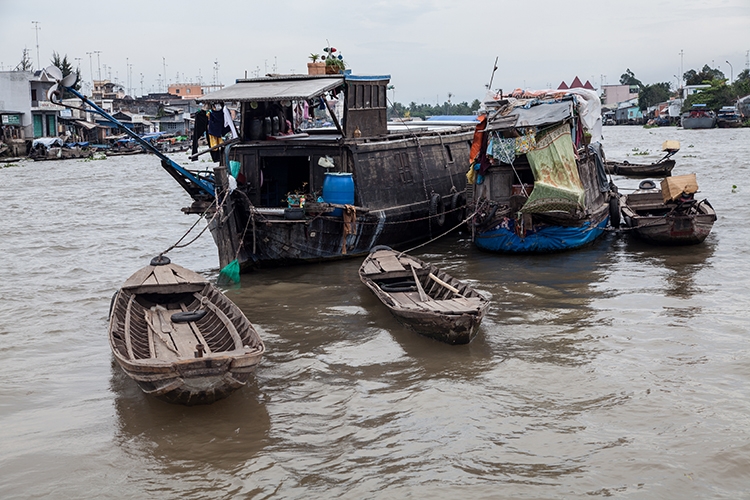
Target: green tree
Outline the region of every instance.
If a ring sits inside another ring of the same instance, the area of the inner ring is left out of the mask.
[[[388,110],[388,118],[401,117],[415,117],[425,119],[431,116],[446,115],[473,115],[479,110],[481,103],[477,98],[470,104],[464,101],[458,104],[446,103],[433,105],[429,104],[418,104],[412,101],[407,108],[400,103],[394,103]]]
[[[668,100],[670,96],[670,84],[667,82],[662,82],[643,86],[640,90],[638,96],[639,110],[644,111],[650,107]]]
[[[683,104],[683,111],[688,110],[694,104],[705,104],[711,110],[717,111],[723,106],[729,106],[734,104],[736,99],[733,95],[733,89],[726,84],[726,79],[715,79],[707,82],[712,86],[697,93],[690,95]]]
[[[620,80],[620,85],[635,85],[639,87],[639,88],[643,88],[643,83],[635,77],[634,73],[628,68],[625,73],[621,75]]]
[[[696,72],[693,68],[684,73],[683,77],[686,82],[686,85],[697,85],[707,83],[713,80],[726,79],[724,73],[717,69],[712,69],[709,65],[705,64],[700,72]]]
[[[740,98],[750,94],[750,70],[745,69],[738,75],[735,81],[731,84],[732,93],[735,98]]]
[[[51,61],[53,65],[59,68],[62,72],[63,78],[70,74],[74,72],[72,66],[68,60],[66,55],[61,58],[57,52],[53,52],[53,56]],[[80,70],[76,68],[75,73],[76,77],[76,81],[73,87],[76,90],[80,90],[81,86],[80,81]],[[67,98],[74,97],[74,95],[68,91],[65,91],[63,98]]]

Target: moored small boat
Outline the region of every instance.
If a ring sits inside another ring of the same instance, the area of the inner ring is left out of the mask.
[[[716,212],[706,198],[699,201],[693,197],[698,187],[693,174],[668,178],[663,181],[660,190],[653,181],[648,180],[640,182],[639,189],[630,194],[620,196],[619,201],[622,218],[622,224],[639,238],[650,243],[661,245],[688,245],[702,243],[709,234],[716,219]]]
[[[208,404],[225,397],[246,384],[265,352],[264,344],[255,329],[239,308],[220,291],[201,275],[172,263],[164,256],[154,257],[150,264],[133,274],[113,297],[109,322],[109,338],[111,348],[116,360],[128,376],[135,380],[144,392],[167,402],[189,405]]]
[[[670,176],[675,164],[675,160],[671,158],[680,148],[679,141],[665,141],[662,146],[662,150],[666,152],[665,156],[658,161],[647,164],[631,163],[626,160],[621,162],[607,160],[605,163],[605,169],[609,174],[633,177],[665,177]]]
[[[359,269],[360,279],[390,311],[400,323],[422,335],[451,344],[467,344],[476,336],[480,324],[489,307],[489,300],[469,285],[451,276],[434,265],[384,246],[374,247]]]

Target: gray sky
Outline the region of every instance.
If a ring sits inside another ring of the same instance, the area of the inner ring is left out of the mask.
[[[684,71],[702,68],[706,63],[730,76],[730,62],[735,76],[746,67],[750,38],[750,0],[683,0],[573,1],[385,0],[339,2],[238,0],[165,2],[157,0],[116,2],[94,1],[0,0],[0,63],[5,71],[17,66],[25,47],[36,69],[38,65],[37,38],[42,66],[49,65],[54,50],[80,66],[84,82],[100,74],[134,90],[134,94],[159,90],[158,81],[198,81],[212,84],[217,73],[219,82],[226,85],[257,72],[305,73],[309,54],[321,52],[328,42],[339,50],[355,75],[389,75],[395,88],[387,97],[402,103],[444,103],[451,93],[453,103],[483,98],[497,56],[499,64],[491,87],[508,91],[518,87],[539,89],[571,82],[576,75],[598,88],[603,84],[615,84],[628,67],[644,83],[669,82],[676,85],[681,65]]]

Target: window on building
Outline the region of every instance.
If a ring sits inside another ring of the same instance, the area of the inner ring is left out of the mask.
[[[187,94],[190,94],[191,93],[191,89],[189,88],[187,88],[186,91]]]

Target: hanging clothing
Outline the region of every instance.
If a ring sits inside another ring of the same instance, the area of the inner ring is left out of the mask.
[[[232,135],[232,138],[237,138],[238,136],[233,119],[230,112],[227,107],[223,107],[224,122],[224,126],[229,129]]]
[[[207,131],[208,125],[208,116],[205,110],[199,110],[195,115],[195,124],[193,132],[192,143],[192,147],[191,151],[194,156],[197,152],[199,139],[205,135]],[[193,158],[192,161],[197,161],[197,158]]]
[[[224,142],[222,137],[219,137],[209,134],[207,136],[210,149],[221,144]],[[215,150],[210,152],[211,157],[213,162],[217,162],[221,161],[221,151]]]
[[[230,131],[229,127],[225,125],[225,119],[223,111],[219,110],[217,111],[216,110],[208,112],[208,134],[212,135],[216,137],[221,137]]]

